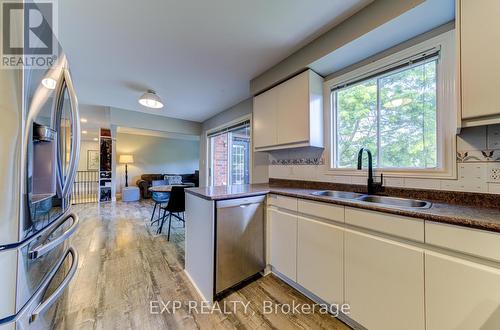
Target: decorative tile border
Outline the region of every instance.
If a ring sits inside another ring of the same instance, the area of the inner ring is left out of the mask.
[[[320,165],[324,165],[325,163],[324,159],[325,158],[322,157],[318,158],[309,158],[289,159],[274,159],[270,161],[271,166],[272,165]]]
[[[465,151],[458,151],[456,156],[457,162],[461,163],[472,162],[500,162],[500,150],[469,150]]]

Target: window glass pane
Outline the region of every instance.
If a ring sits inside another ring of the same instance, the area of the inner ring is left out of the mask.
[[[216,186],[235,184],[248,184],[250,180],[250,137],[251,133],[249,124],[232,129],[209,137],[211,151],[210,158],[210,175],[211,179],[210,184]]]
[[[380,117],[380,166],[386,168],[429,168],[436,167],[436,82],[436,61],[433,61],[380,78],[379,85],[381,102]]]
[[[212,184],[216,186],[227,185],[228,171],[228,151],[227,147],[228,139],[228,133],[224,133],[211,138],[212,140]]]
[[[232,155],[232,184],[243,184],[248,183],[245,169],[246,161],[245,163],[246,148],[245,144],[248,144],[244,141],[234,141]]]
[[[374,166],[377,166],[377,79],[372,79],[337,91],[336,90],[335,95],[337,111],[337,153],[336,166],[342,168],[355,168],[357,165],[357,155],[360,148],[367,147],[372,151],[374,159]]]
[[[235,130],[231,131],[231,136],[232,140],[231,147],[232,145],[231,174],[231,184],[248,184],[249,182],[250,138],[250,128],[251,127],[247,126],[240,129]]]
[[[357,164],[357,153],[361,148],[366,147],[372,151],[374,167],[385,168],[433,168],[438,167],[437,150],[437,59],[404,69],[397,70],[333,92],[333,110],[336,117],[335,156],[335,168],[355,168]]]

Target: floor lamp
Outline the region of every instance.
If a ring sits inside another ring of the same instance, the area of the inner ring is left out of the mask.
[[[125,187],[128,187],[128,164],[131,164],[135,161],[134,160],[132,155],[120,155],[119,162],[119,163],[124,164],[125,164]]]

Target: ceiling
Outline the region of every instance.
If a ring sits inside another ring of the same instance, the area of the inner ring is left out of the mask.
[[[124,127],[117,127],[117,133],[122,134],[126,134],[146,136],[157,137],[167,139],[187,140],[194,141],[200,141],[200,136],[177,133],[153,130],[148,130],[136,128]]]
[[[99,137],[101,128],[105,128],[110,126],[110,111],[108,107],[92,106],[84,105],[80,105],[79,108],[80,112],[81,126],[81,137],[82,141],[95,141],[95,139]]]
[[[403,14],[371,31],[320,59],[311,64],[309,67],[321,75],[326,76],[361,61],[410,39],[433,29],[439,26],[454,20],[455,16],[455,0],[426,0],[426,1]]]
[[[250,96],[249,81],[332,27],[361,9],[374,0],[213,0],[209,1],[191,0],[150,0],[146,1],[128,0],[66,0],[59,2],[59,40],[68,55],[79,100],[83,104],[101,105],[196,121],[202,121]],[[166,105],[162,110],[149,110],[138,104],[137,99],[147,89],[154,89],[163,99]]]

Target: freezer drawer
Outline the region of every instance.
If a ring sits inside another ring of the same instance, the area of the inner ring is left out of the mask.
[[[68,303],[63,297],[67,294],[66,289],[76,273],[78,264],[78,255],[76,251],[73,247],[69,247],[62,255],[54,266],[46,276],[38,289],[22,309],[13,317],[0,324],[0,330],[18,330],[22,329],[39,330],[51,329],[55,318],[58,303]]]
[[[76,231],[78,224],[78,216],[72,213],[67,213],[48,227],[19,246],[6,250],[0,252],[2,256],[7,254],[16,256],[11,263],[5,266],[10,268],[13,273],[17,275],[14,284],[9,281],[2,284],[1,287],[10,288],[16,288],[15,298],[9,298],[15,305],[14,309],[4,310],[0,311],[0,320],[20,312],[23,308],[43,284],[51,272],[61,259],[68,248],[67,240]]]
[[[78,216],[72,213],[65,215],[44,231],[28,244],[19,249],[17,288],[16,311],[20,310],[33,295],[35,291],[39,288],[45,277],[59,260],[65,252],[68,246],[67,240],[73,235],[77,228],[78,224]]]
[[[216,270],[216,284],[215,293],[217,294],[260,272],[265,268],[264,253],[264,203],[265,196],[255,196],[257,197],[242,198],[222,201],[218,201],[216,205],[216,260],[215,264]]]

